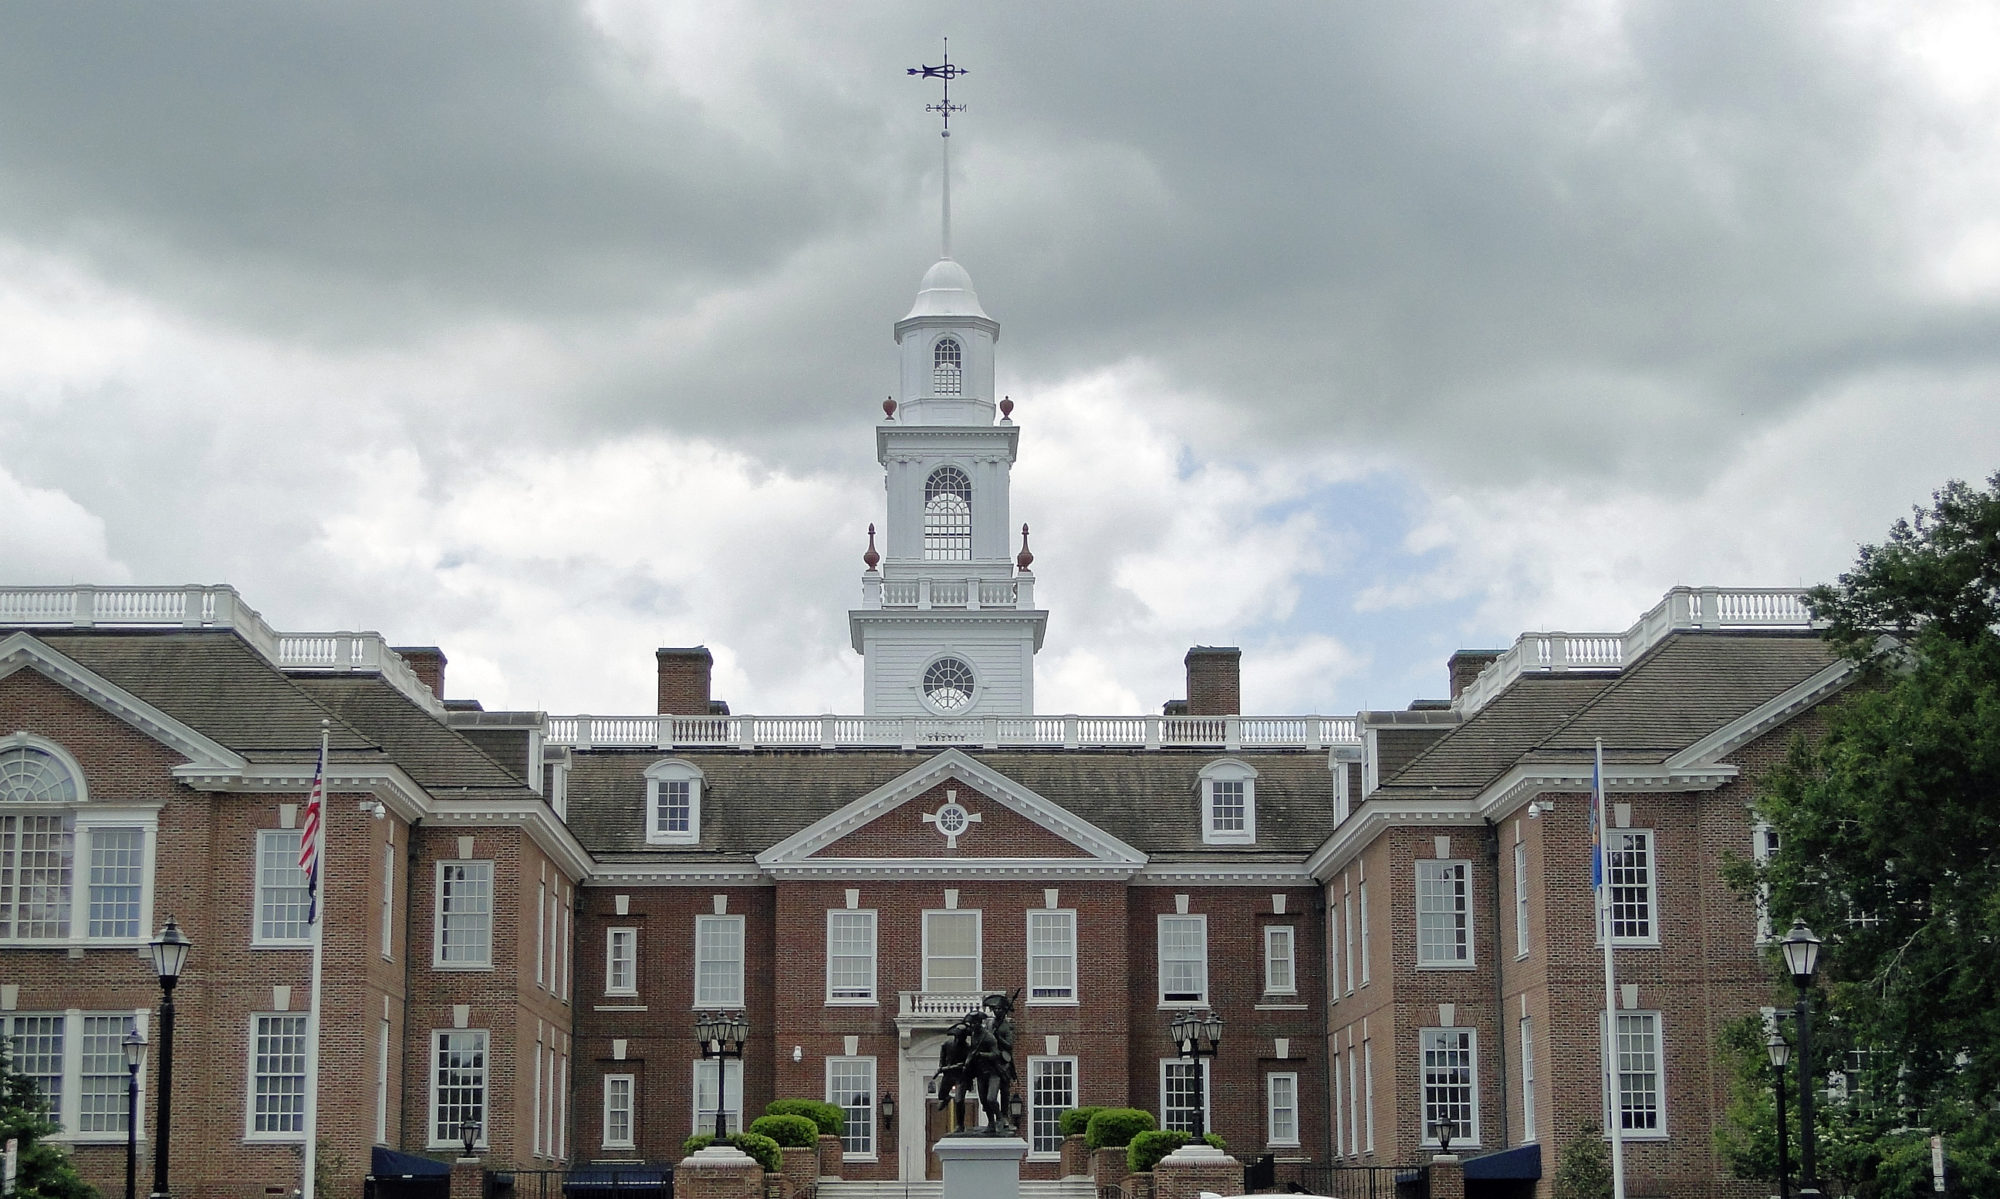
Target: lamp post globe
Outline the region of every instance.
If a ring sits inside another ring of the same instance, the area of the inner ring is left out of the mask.
[[[1800,1196],[1820,1196],[1816,1174],[1815,1096],[1813,1092],[1814,1064],[1811,1049],[1811,989],[1823,942],[1800,920],[1796,920],[1779,945],[1797,991],[1797,999],[1794,1013],[1797,1035],[1799,1117],[1801,1129]]]
[[[153,1195],[155,1199],[170,1199],[170,1161],[175,1006],[173,993],[194,945],[170,916],[161,932],[148,944],[149,953],[163,993],[160,1021],[161,1057],[159,1067]]]
[[[727,1141],[726,1116],[727,1062],[731,1059],[742,1059],[749,1036],[749,1024],[746,1013],[739,1011],[697,1013],[696,1033],[704,1060],[714,1060],[716,1097],[714,1141],[721,1144]]]
[[[1181,1056],[1193,1060],[1193,1087],[1192,1134],[1194,1140],[1200,1142],[1206,1137],[1206,1082],[1203,1061],[1217,1056],[1223,1030],[1223,1018],[1212,1010],[1199,1013],[1192,1009],[1186,1009],[1177,1014],[1170,1024],[1168,1032]]]

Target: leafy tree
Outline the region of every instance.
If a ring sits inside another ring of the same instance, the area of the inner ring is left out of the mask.
[[[1603,1128],[1594,1120],[1584,1120],[1559,1154],[1554,1181],[1554,1199],[1610,1199],[1613,1192],[1613,1179],[1609,1153],[1603,1139]]]
[[[17,1199],[98,1199],[98,1192],[82,1180],[61,1147],[46,1140],[58,1128],[48,1117],[48,1104],[34,1080],[13,1070],[6,1042],[0,1040],[0,1144],[9,1139],[18,1139]]]

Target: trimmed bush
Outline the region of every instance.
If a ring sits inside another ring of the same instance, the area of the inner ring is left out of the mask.
[[[1127,1168],[1130,1173],[1143,1173],[1152,1171],[1161,1159],[1192,1140],[1190,1135],[1181,1131],[1154,1130],[1139,1132],[1131,1138],[1127,1154]]]
[[[1086,1123],[1086,1142],[1091,1149],[1127,1147],[1135,1135],[1156,1129],[1157,1123],[1152,1115],[1142,1110],[1130,1108],[1104,1108],[1095,1113]]]
[[[766,1112],[767,1116],[797,1116],[806,1118],[816,1125],[819,1135],[842,1136],[845,1130],[846,1116],[844,1109],[835,1103],[805,1099],[778,1099],[767,1105]]]
[[[1218,1133],[1209,1132],[1204,1135],[1204,1140],[1206,1144],[1220,1151],[1227,1152],[1227,1143]]]
[[[731,1139],[731,1143],[758,1163],[765,1171],[774,1173],[782,1171],[783,1155],[780,1145],[771,1137],[752,1132],[735,1135]]]
[[[1091,1116],[1106,1109],[1099,1106],[1087,1106],[1068,1109],[1060,1113],[1058,1119],[1060,1131],[1064,1137],[1084,1135]]]
[[[713,1144],[714,1140],[713,1136],[709,1134],[698,1134],[689,1138],[683,1143],[681,1151],[683,1158],[691,1156]]]
[[[769,1137],[782,1148],[816,1148],[820,1126],[814,1121],[801,1115],[778,1114],[761,1116],[753,1120],[748,1128],[750,1133]]]

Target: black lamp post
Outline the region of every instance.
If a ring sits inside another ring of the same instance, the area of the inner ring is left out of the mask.
[[[1450,1152],[1450,1144],[1457,1127],[1455,1120],[1442,1118],[1431,1123],[1430,1130],[1439,1147],[1438,1156],[1448,1156]]]
[[[1198,1013],[1192,1010],[1184,1010],[1170,1023],[1170,1034],[1182,1056],[1194,1060],[1193,1139],[1199,1142],[1205,1138],[1206,1085],[1202,1061],[1217,1056],[1223,1030],[1223,1019],[1213,1011]]]
[[[193,944],[169,917],[164,928],[149,944],[150,953],[163,993],[160,1023],[162,1047],[158,1086],[156,1142],[152,1199],[170,1199],[169,1179],[174,1021],[175,1017],[174,990]]]
[[[1810,990],[1822,943],[1801,920],[1795,920],[1793,927],[1780,944],[1786,964],[1797,989],[1795,1016],[1798,1036],[1798,1066],[1801,1131],[1800,1197],[1820,1196],[1816,1174],[1816,1131],[1814,1125],[1814,1069],[1810,1041]]]
[[[1789,1199],[1789,1164],[1788,1160],[1784,1071],[1790,1056],[1790,1046],[1781,1033],[1774,1028],[1767,1037],[1766,1048],[1775,1073],[1776,1132],[1778,1160],[1778,1179],[1781,1199]]]
[[[128,1126],[125,1195],[126,1199],[136,1199],[136,1161],[138,1116],[138,1073],[144,1062],[147,1046],[145,1039],[136,1028],[128,1032],[122,1043],[124,1058],[128,1071],[128,1099],[127,1120]]]
[[[480,1132],[480,1123],[476,1120],[468,1116],[461,1120],[458,1130],[463,1150],[462,1159],[474,1159],[476,1147]]]
[[[701,1043],[703,1058],[716,1061],[716,1114],[715,1141],[719,1144],[727,1141],[726,1122],[726,1061],[732,1058],[741,1061],[749,1031],[747,1017],[740,1011],[701,1013],[696,1022],[697,1036]]]
[[[885,1091],[881,1099],[880,1108],[883,1123],[885,1128],[893,1127],[896,1111],[896,1101],[893,1093]]]

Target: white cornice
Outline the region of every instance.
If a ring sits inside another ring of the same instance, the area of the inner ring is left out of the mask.
[[[1371,795],[1344,821],[1330,839],[1305,860],[1304,869],[1317,881],[1324,882],[1382,833],[1394,827],[1417,825],[1480,827],[1482,823],[1470,810],[1470,800],[1439,801],[1380,798]]]
[[[916,878],[1004,878],[1026,880],[1099,879],[1124,881],[1132,878],[1139,868],[1136,864],[1087,859],[981,858],[947,859],[811,859],[764,866],[765,871],[776,880],[828,879],[833,878],[881,880]]]
[[[430,814],[431,798],[401,767],[385,763],[343,763],[336,758],[328,763],[326,788],[329,793],[365,792],[374,795],[390,811],[406,822],[413,822]],[[186,784],[200,790],[226,793],[304,792],[310,788],[315,762],[251,765],[240,771],[216,772],[189,766],[176,767],[173,774]]]
[[[242,756],[76,662],[26,632],[17,632],[0,639],[0,679],[23,669],[32,669],[189,759],[191,765],[214,770],[242,770],[246,761]]]
[[[754,864],[721,863],[711,864],[673,861],[632,863],[597,863],[580,885],[592,887],[639,886],[771,886],[775,880]]]
[[[591,874],[595,862],[569,830],[541,799],[496,800],[447,800],[433,805],[429,819],[432,828],[486,825],[504,825],[522,827],[541,850],[565,870],[572,880],[580,880]]]
[[[1712,763],[1821,702],[1850,682],[1856,668],[1853,662],[1842,658],[1781,694],[1751,710],[1670,757],[1666,763],[1671,769]]]
[[[1175,885],[1198,886],[1316,886],[1318,881],[1303,863],[1228,864],[1172,863],[1150,862],[1131,879],[1135,885],[1162,886]]]
[[[757,855],[757,864],[776,873],[777,867],[811,869],[815,877],[824,873],[810,856],[948,779],[956,779],[1004,807],[1067,840],[1091,856],[1077,865],[1130,873],[1146,862],[1145,854],[958,750],[947,749]],[[913,864],[969,869],[980,859],[912,859]],[[1021,859],[983,859],[995,862]]]

